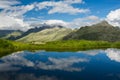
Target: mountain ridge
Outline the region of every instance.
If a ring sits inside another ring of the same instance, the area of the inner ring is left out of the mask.
[[[73,29],[62,27],[64,28],[58,27],[51,27],[53,28],[48,28],[41,31],[40,31],[33,33],[28,34],[28,35],[21,38],[16,41],[20,41],[24,42],[37,43],[41,43],[42,41],[42,43],[51,41],[62,40],[63,38],[64,37],[73,31],[71,30]]]
[[[106,21],[102,21],[102,22],[95,24],[91,26],[88,26],[82,27],[75,32],[72,33],[67,35],[67,36],[62,39],[64,40],[75,39],[82,40],[80,39],[87,40],[98,40],[109,41],[113,42],[116,41],[120,41],[120,37],[119,36],[120,32],[120,28],[119,27],[115,27],[111,25],[107,22]]]
[[[94,24],[90,26],[86,26],[79,28],[81,29],[77,29],[71,30],[73,29],[69,28],[59,25],[48,25],[46,24],[38,26],[40,25],[35,26],[37,27],[32,28],[25,32],[21,34],[17,33],[19,34],[15,35],[14,30],[10,32],[7,33],[10,33],[4,36],[6,37],[3,37],[7,39],[14,40],[23,42],[38,43],[42,43],[51,41],[62,40],[72,40],[70,39],[75,40],[96,40],[109,41],[113,42],[118,41],[120,41],[120,35],[119,37],[120,32],[120,28],[119,27],[115,27],[111,25],[106,21],[102,21],[96,24]]]

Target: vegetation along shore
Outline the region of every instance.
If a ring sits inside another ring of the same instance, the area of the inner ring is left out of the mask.
[[[120,42],[116,42],[100,41],[96,41],[80,40],[68,40],[56,41],[48,42],[44,44],[36,44],[24,43],[13,41],[8,40],[0,39],[0,57],[4,56],[5,55],[9,54],[13,52],[25,50],[31,50],[29,51],[39,50],[54,51],[78,51],[82,50],[95,49],[99,49],[114,48],[120,48]]]

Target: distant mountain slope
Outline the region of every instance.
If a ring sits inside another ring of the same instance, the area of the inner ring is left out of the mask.
[[[13,40],[15,40],[18,36],[22,35],[23,32],[19,30],[0,30],[0,38],[8,39]]]
[[[103,21],[99,23],[91,26],[82,27],[78,30],[77,31],[70,34],[65,37],[64,36],[64,40],[74,39],[78,39],[93,40],[97,40],[112,41],[120,41],[120,28],[116,27],[114,27],[111,25],[107,23],[109,22]]]
[[[46,29],[52,28],[57,26],[58,27],[62,28],[64,26],[56,25],[52,26],[45,24],[41,24],[43,25],[34,25],[34,28],[32,28],[22,34],[21,36],[17,37],[17,39],[19,39],[32,33],[35,33],[43,30]]]
[[[0,37],[2,37],[15,31],[13,30],[0,30]]]
[[[62,27],[58,26],[50,28],[49,28],[35,32],[33,32],[17,40],[18,41],[26,42],[37,43],[46,42],[50,41],[63,40],[61,39],[67,35],[72,32],[72,29]]]

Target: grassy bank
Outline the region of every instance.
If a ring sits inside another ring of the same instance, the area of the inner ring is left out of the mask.
[[[11,53],[14,52],[24,50],[31,50],[29,51],[36,50],[40,50],[55,51],[77,51],[82,50],[95,49],[99,49],[114,48],[120,48],[120,42],[115,42],[99,41],[95,41],[79,40],[74,40],[62,41],[58,41],[48,42],[45,44],[41,44],[39,45],[24,43],[11,41],[5,40],[0,39],[0,57]]]
[[[0,39],[0,57],[11,53],[13,52],[25,50],[31,50],[29,51],[35,50],[39,50],[40,49],[38,45],[33,45],[31,44],[18,42],[6,40]]]
[[[49,42],[45,44],[40,45],[41,49],[44,49],[50,51],[52,50],[57,51],[77,51],[81,50],[96,49],[102,49],[111,48],[114,44],[114,48],[115,46],[116,48],[115,43],[113,43],[105,41],[94,41],[80,40],[70,40],[66,41],[57,41]]]

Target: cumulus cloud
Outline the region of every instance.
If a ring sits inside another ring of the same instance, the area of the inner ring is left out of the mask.
[[[27,22],[25,22],[24,18],[24,14],[31,10],[33,10],[35,8],[34,3],[32,4],[27,5],[13,6],[16,4],[21,3],[16,0],[0,0],[0,9],[2,5],[3,7],[4,5],[3,9],[0,11],[0,29],[4,29],[15,30],[20,30],[25,31],[31,28]]]
[[[72,4],[75,3],[84,3],[83,0],[62,0],[66,3]]]
[[[62,20],[46,20],[48,21],[43,21],[44,24],[51,25],[58,25],[65,26],[66,27],[68,23]]]
[[[36,21],[36,23],[34,23],[30,24],[35,26],[42,25],[40,26],[44,25],[48,25],[52,26],[55,25],[53,26],[57,25],[55,26],[59,25],[69,28],[74,28],[72,29],[77,28],[79,28],[85,26],[89,26],[97,23],[103,20],[98,17],[93,15],[90,16],[89,16],[81,18],[77,18],[71,21],[72,22],[68,22],[61,20],[44,20],[40,22],[42,23],[40,23]],[[37,25],[37,23],[38,23],[38,24]]]
[[[21,18],[18,18],[10,16],[5,16],[7,15],[4,16],[0,15],[0,29],[4,29],[15,30],[19,30],[17,29],[21,30],[25,30],[29,29],[28,24],[23,22],[25,21]]]
[[[14,29],[12,30],[16,29],[15,30],[21,29],[19,30],[24,30],[28,29],[28,24],[24,22],[23,14],[32,9],[32,6],[31,5],[21,6],[13,6],[15,5],[21,3],[16,0],[0,0],[0,9],[2,9],[0,12],[0,29]]]
[[[28,22],[27,24],[24,20],[24,16],[23,15],[27,12],[33,9],[34,7],[34,5],[32,4],[30,5],[20,6],[12,7],[5,9],[0,12],[0,29],[8,29],[19,30],[17,29],[25,31],[26,30],[30,28]]]
[[[120,50],[116,49],[108,49],[104,51],[106,52],[108,57],[112,60],[117,61],[115,62],[120,62]]]
[[[39,10],[44,9],[49,9],[48,14],[59,13],[66,13],[71,14],[84,13],[89,12],[89,9],[83,9],[75,8],[71,5],[77,3],[81,4],[82,2],[82,0],[71,0],[67,1],[69,0],[65,0],[63,1],[56,1],[58,2],[51,1],[47,1],[39,3],[35,6],[37,6]]]
[[[27,4],[29,5],[24,5],[11,7],[3,10],[1,13],[2,14],[11,15],[9,16],[17,17],[21,17],[22,16],[27,12],[34,9],[35,8],[34,4]]]
[[[90,16],[89,16],[81,18],[74,19],[74,20],[70,22],[68,26],[72,28],[79,28],[85,26],[89,26],[97,23],[101,21],[101,19],[99,17],[92,15]]]
[[[108,14],[106,19],[111,25],[120,27],[120,9],[116,9],[116,10],[109,11],[111,12]]]
[[[26,5],[19,5],[19,6],[15,4],[20,4],[20,2],[16,0],[0,0],[0,9],[3,9],[0,12],[0,29],[12,29],[17,30],[19,29],[25,31],[31,28],[33,28],[29,25],[31,24],[26,22],[24,17],[25,13],[26,13],[34,9],[43,10],[41,9],[46,9],[48,10],[48,14],[59,13],[66,13],[71,14],[84,13],[89,12],[89,9],[84,9],[76,8],[71,5],[76,4],[81,4],[85,3],[81,0],[71,0],[67,1],[69,0],[55,1],[48,1],[38,2]],[[65,22],[61,20],[62,21],[58,20],[60,21],[54,20],[49,20],[45,23],[47,23],[51,25],[53,22],[57,24],[59,23],[65,26],[66,24]]]
[[[0,9],[3,9],[8,8],[12,6],[20,3],[19,1],[15,0],[0,0]]]
[[[14,0],[12,1],[14,1],[13,5],[11,2],[11,4],[9,3],[8,6],[10,7],[7,7],[0,12],[0,29],[10,29],[19,30],[17,29],[24,31],[25,31],[33,27],[33,26],[30,26],[34,24],[34,26],[39,24],[41,25],[45,24],[52,25],[58,25],[65,26],[71,28],[78,28],[82,26],[85,26],[94,24],[100,21],[101,21],[99,17],[93,15],[86,17],[74,19],[74,20],[70,22],[66,22],[62,20],[51,20],[33,21],[36,23],[32,23],[32,21],[25,21],[24,14],[34,9],[38,8],[38,10],[46,9],[48,10],[48,14],[59,13],[78,14],[76,13],[85,13],[89,11],[88,9],[82,9],[76,8],[71,5],[76,4],[82,4],[84,3],[83,0],[69,0],[55,1],[57,2],[53,1],[47,1],[34,3],[26,5],[17,6],[13,6],[14,4],[18,4],[18,1]],[[7,6],[7,2],[9,2],[11,1],[6,0],[1,3],[0,4],[1,4],[5,3],[5,1]]]

